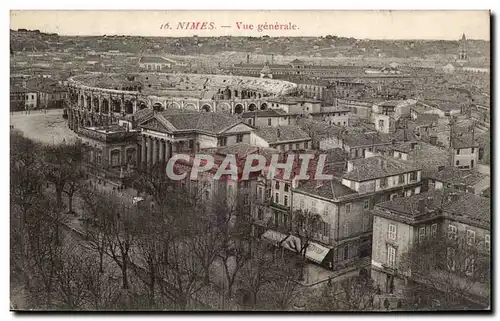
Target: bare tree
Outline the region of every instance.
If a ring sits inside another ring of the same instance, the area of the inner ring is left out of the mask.
[[[434,239],[430,239],[422,242],[409,252],[403,255],[400,265],[401,274],[408,280],[408,285],[405,290],[405,295],[409,305],[419,308],[436,308],[436,302],[439,302],[439,309],[453,309],[469,307],[489,307],[490,290],[489,286],[490,274],[490,260],[489,253],[485,251],[483,243],[475,242],[468,244],[465,239],[449,240],[444,237],[438,237]]]

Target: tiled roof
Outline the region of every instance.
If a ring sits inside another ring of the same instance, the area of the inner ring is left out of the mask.
[[[387,202],[378,203],[376,206],[379,208],[391,210],[403,215],[414,218],[433,210],[439,215],[437,210],[441,210],[447,218],[462,221],[465,217],[470,223],[477,221],[487,224],[489,226],[491,218],[491,200],[487,198],[470,193],[459,192],[451,189],[440,189],[426,192],[408,197],[399,197]]]
[[[431,173],[429,177],[433,179],[441,182],[448,183],[455,185],[464,184],[468,186],[474,185],[486,177],[486,176],[479,172],[473,169],[467,170],[460,169],[453,166],[448,166],[441,170]]]
[[[319,196],[323,198],[330,199],[335,199],[346,195],[353,194],[357,194],[357,192],[345,186],[340,182],[336,180],[331,180],[329,181],[319,182],[313,181],[309,181],[303,184],[300,184],[297,188],[298,192],[302,191],[310,194]]]
[[[225,113],[200,113],[202,112],[184,113],[172,114],[168,112],[162,112],[161,116],[174,126],[176,130],[199,130],[209,132],[215,134],[231,126],[241,122],[241,119],[233,115]]]
[[[343,178],[360,182],[385,177],[393,176],[414,171],[421,169],[411,163],[391,157],[377,155],[372,157],[353,160],[351,161],[354,167],[352,171],[345,174]]]
[[[135,113],[130,115],[127,115],[123,118],[126,120],[136,122],[134,123],[139,124],[154,116],[154,112],[152,109],[148,108],[144,108],[144,109],[139,110]]]
[[[230,155],[228,154],[236,155],[237,158],[243,157],[250,154],[258,154],[266,156],[272,156],[273,154],[277,154],[280,152],[276,149],[272,148],[261,147],[253,145],[246,143],[239,143],[228,146],[221,147],[216,149],[216,153],[222,155]]]
[[[310,140],[309,135],[297,126],[293,125],[287,125],[289,126],[266,127],[257,129],[254,133],[263,139],[270,144],[280,143],[281,142]]]
[[[171,63],[174,61],[170,61],[162,57],[156,56],[144,56],[140,58],[140,63],[153,63],[162,64],[160,63],[167,64]]]
[[[416,126],[429,126],[438,123],[439,115],[435,114],[420,114],[414,122]]]
[[[241,114],[243,118],[262,117],[282,117],[288,115],[284,110],[280,109],[265,109],[267,110],[262,110],[245,112]]]
[[[460,137],[453,137],[451,141],[451,146],[452,144],[453,148],[459,149],[464,148],[478,147],[479,145],[478,143],[473,140],[471,136],[462,136]]]

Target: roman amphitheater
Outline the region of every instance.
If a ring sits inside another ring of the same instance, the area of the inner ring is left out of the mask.
[[[294,94],[297,90],[297,85],[290,82],[278,80],[239,76],[168,73],[107,74],[98,73],[75,76],[68,80],[69,94],[69,102],[68,119],[70,129],[76,129],[81,126],[98,126],[116,123],[119,117],[128,115],[145,108],[150,108],[157,111],[174,108],[204,112],[224,112],[240,114],[246,111],[263,110],[269,107],[268,99]]]

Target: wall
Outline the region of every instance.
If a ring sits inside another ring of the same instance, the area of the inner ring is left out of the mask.
[[[453,166],[461,168],[475,168],[478,166],[479,156],[479,148],[464,148],[460,149],[454,149],[452,157],[452,162]],[[471,166],[471,162],[473,159],[474,163],[472,167]],[[457,150],[459,150],[459,154],[457,154]],[[458,165],[457,163],[458,160]]]

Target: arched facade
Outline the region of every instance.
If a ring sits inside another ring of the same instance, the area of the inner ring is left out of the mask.
[[[183,85],[187,81],[204,81],[221,82],[218,89],[205,87],[215,93],[215,97],[203,98],[177,97],[173,96],[149,95],[145,92],[148,88],[137,91],[140,85],[124,85],[119,88],[101,88],[86,86],[86,77],[96,77],[92,75],[76,76],[68,80],[68,126],[75,130],[82,126],[97,126],[108,125],[117,123],[119,118],[127,114],[132,114],[142,109],[149,108],[160,111],[169,108],[175,108],[203,112],[223,112],[239,114],[249,111],[268,109],[269,104],[268,100],[284,93],[282,89],[274,93],[266,92],[261,88],[275,88],[266,83],[259,84],[260,78],[218,75],[215,79],[212,75],[189,74],[182,75]],[[294,91],[293,83],[284,82],[287,91]],[[239,83],[243,81],[248,83],[250,87],[246,88]],[[162,74],[167,79],[174,77],[173,74]],[[265,80],[268,82],[272,81],[279,85],[280,80]],[[207,90],[199,92],[201,94]]]

